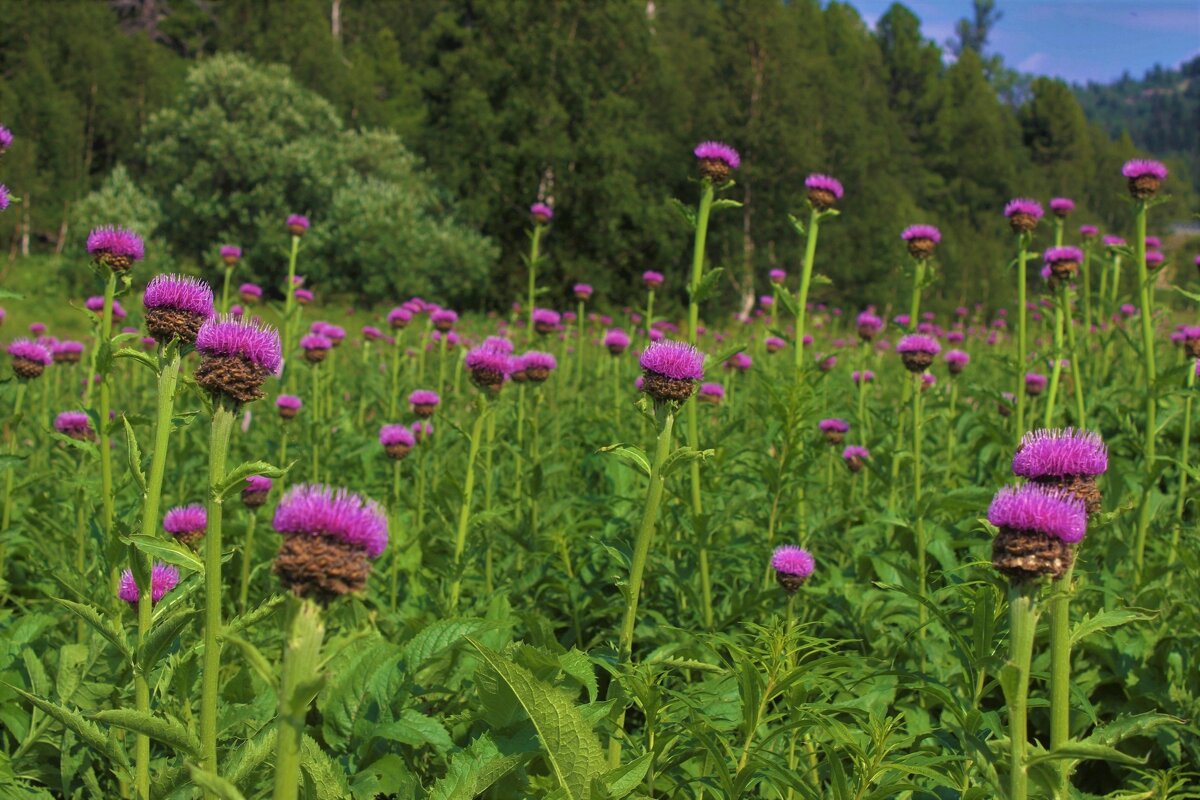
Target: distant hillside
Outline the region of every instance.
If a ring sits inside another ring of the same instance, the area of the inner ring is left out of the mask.
[[[1113,137],[1128,134],[1137,147],[1161,156],[1178,156],[1187,164],[1193,186],[1200,190],[1200,57],[1196,57],[1174,70],[1156,66],[1139,80],[1127,75],[1112,84],[1089,83],[1086,87],[1075,87],[1075,92],[1088,118],[1104,126]]]

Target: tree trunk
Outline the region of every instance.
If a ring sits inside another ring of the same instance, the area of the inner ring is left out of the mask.
[[[330,17],[331,21],[331,34],[335,41],[340,45],[342,36],[340,11],[341,7],[341,0],[332,0]]]
[[[23,257],[27,257],[29,253],[30,227],[31,227],[30,216],[31,200],[30,195],[26,193],[23,199],[23,219],[20,250]]]

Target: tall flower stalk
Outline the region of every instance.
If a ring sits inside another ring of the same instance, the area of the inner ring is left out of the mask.
[[[216,743],[222,616],[222,518],[224,494],[227,489],[226,462],[229,442],[236,415],[242,404],[263,397],[261,386],[269,375],[278,375],[282,365],[280,339],[276,330],[225,317],[208,319],[196,336],[196,348],[202,359],[195,373],[196,383],[210,394],[212,401],[208,481],[207,528],[204,538],[204,656],[202,665],[200,722],[201,764],[208,771],[217,772]]]
[[[449,594],[448,608],[450,613],[454,613],[457,609],[461,594],[463,571],[463,559],[471,518],[475,477],[475,466],[480,449],[485,422],[492,412],[491,404],[485,396],[480,395],[477,400],[475,417],[468,442],[468,455],[464,475],[463,494],[455,537],[453,563],[454,573]]]
[[[905,367],[912,374],[913,458],[913,487],[914,529],[917,565],[918,594],[924,601],[927,591],[927,545],[924,524],[924,514],[921,507],[923,470],[922,446],[924,435],[922,412],[922,383],[927,370],[941,349],[936,339],[918,334],[912,334],[901,339],[895,347]],[[924,638],[927,615],[925,603],[921,601],[918,605],[919,637]]]
[[[1181,433],[1179,486],[1175,512],[1175,519],[1167,565],[1169,570],[1174,566],[1177,560],[1185,507],[1190,459],[1190,436],[1192,424],[1193,396],[1195,389],[1197,372],[1200,368],[1200,361],[1193,358],[1188,362],[1187,389],[1184,404],[1183,428]],[[1168,574],[1168,582],[1172,576]]]
[[[12,415],[6,423],[7,447],[8,455],[15,456],[17,451],[17,434],[16,429],[21,419],[28,381],[40,377],[46,367],[52,363],[52,358],[49,352],[39,344],[23,339],[18,339],[10,344],[7,351],[13,360],[13,370],[18,379],[16,389]],[[11,521],[13,484],[15,469],[8,469],[5,476],[3,508],[0,518],[0,579],[4,574],[7,534]]]
[[[653,400],[658,430],[653,456],[650,460],[649,484],[640,525],[634,542],[628,582],[625,611],[618,642],[618,658],[621,665],[629,665],[631,661],[641,588],[647,566],[665,486],[665,469],[671,456],[675,416],[680,403],[686,402],[694,393],[697,382],[703,379],[704,355],[691,346],[675,342],[664,341],[652,344],[643,352],[640,362],[643,372],[642,390]],[[619,766],[622,747],[621,739],[625,717],[623,710],[617,721],[616,730],[609,744],[609,766]]]
[[[307,231],[310,223],[306,216],[294,214],[287,218],[286,225],[291,235],[291,246],[289,254],[288,271],[285,287],[285,305],[283,321],[283,352],[290,355],[297,335],[298,309],[295,293],[297,286],[296,271],[300,241]]]
[[[1004,214],[1008,219],[1011,229],[1016,234],[1017,248],[1018,339],[1017,344],[1016,387],[1015,393],[1017,412],[1016,436],[1018,441],[1026,430],[1025,423],[1027,400],[1025,376],[1028,354],[1027,265],[1028,249],[1033,233],[1044,213],[1040,204],[1033,200],[1025,198],[1016,198],[1005,205]]]
[[[298,796],[301,777],[301,750],[307,713],[312,694],[311,687],[319,682],[321,661],[320,653],[324,632],[321,610],[315,602],[305,599],[289,603],[289,621],[283,659],[282,677],[279,694],[278,725],[273,793],[273,800],[295,800]]]
[[[1122,170],[1135,206],[1135,254],[1139,292],[1143,374],[1142,390],[1145,400],[1145,419],[1142,461],[1144,473],[1142,491],[1138,511],[1135,558],[1135,569],[1139,582],[1143,579],[1145,547],[1151,516],[1152,480],[1156,470],[1157,406],[1157,370],[1155,357],[1153,287],[1147,267],[1146,246],[1147,214],[1162,183],[1168,175],[1166,167],[1159,162],[1139,160],[1126,162]]]
[[[527,298],[527,332],[528,341],[532,341],[534,336],[534,312],[536,305],[537,290],[536,285],[536,276],[540,258],[540,242],[554,216],[553,209],[546,203],[539,202],[534,204],[528,209],[534,228],[529,232],[530,242],[530,252],[527,258],[528,277]]]

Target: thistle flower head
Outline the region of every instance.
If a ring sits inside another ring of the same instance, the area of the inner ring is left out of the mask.
[[[530,206],[529,212],[535,223],[543,225],[547,224],[553,219],[554,213],[552,208],[547,203],[537,202]]]
[[[694,148],[693,153],[697,160],[701,177],[722,185],[728,181],[733,171],[740,167],[740,157],[737,151],[728,145],[715,141],[706,141],[699,144]]]
[[[511,340],[502,336],[488,336],[480,346],[507,355],[514,353],[514,346]]]
[[[405,452],[415,446],[416,442],[412,432],[408,426],[403,424],[388,424],[381,427],[379,435],[379,442],[391,455],[391,451],[398,448],[405,448]]]
[[[955,375],[960,374],[970,362],[970,356],[965,351],[955,349],[950,351],[945,354],[944,359],[950,372]]]
[[[286,227],[293,236],[303,236],[310,226],[310,221],[306,215],[292,214],[286,218]]]
[[[476,385],[492,394],[498,393],[505,380],[510,377],[515,368],[511,354],[485,345],[471,349],[467,354],[464,361],[466,368],[470,371],[472,380]]]
[[[415,390],[409,396],[408,401],[414,413],[421,417],[428,417],[432,415],[439,404],[440,400],[438,393],[430,390]]]
[[[573,287],[573,293],[576,298],[580,300],[586,300],[590,298],[593,293],[593,288],[591,285],[584,283],[576,283]]]
[[[300,347],[307,352],[318,351],[327,351],[332,348],[333,344],[331,340],[324,335],[312,333],[306,335],[300,339]]]
[[[838,180],[830,176],[822,174],[810,174],[805,180],[808,201],[815,209],[822,211],[830,209],[842,198],[844,193],[842,185]]]
[[[779,269],[771,269],[768,275],[770,282],[775,285],[781,285],[786,281],[787,275],[786,271]]]
[[[238,291],[243,300],[249,302],[253,300],[261,299],[263,292],[262,288],[256,284],[247,282],[240,284]]]
[[[1099,234],[1099,230],[1097,226],[1088,224],[1084,224],[1079,227],[1079,233],[1081,237],[1090,239],[1093,238]]]
[[[532,383],[542,383],[547,379],[552,371],[556,369],[557,364],[555,357],[548,353],[536,351],[530,351],[523,354],[518,360],[516,368],[524,374]]]
[[[177,586],[180,580],[180,574],[175,567],[159,562],[153,565],[151,572],[151,593],[152,603],[158,603],[168,593]],[[118,595],[121,600],[131,604],[136,604],[140,597],[140,592],[131,570],[125,570],[121,576]]]
[[[5,211],[10,206],[11,200],[11,196],[8,187],[4,184],[0,182],[0,212]]]
[[[53,358],[49,349],[42,345],[27,339],[21,338],[13,341],[7,346],[7,351],[12,360],[12,367],[16,376],[23,380],[33,379],[41,376],[45,368],[53,362]]]
[[[410,427],[418,443],[423,442],[432,437],[434,430],[433,424],[425,420],[419,420],[413,422]]]
[[[646,286],[653,289],[661,286],[664,281],[664,276],[659,272],[651,270],[648,270],[643,273],[643,281]]]
[[[1009,221],[1011,229],[1017,233],[1028,233],[1033,231],[1044,214],[1042,207],[1037,201],[1027,198],[1015,198],[1007,203],[1004,209],[1004,215]]]
[[[455,311],[448,309],[439,309],[432,312],[429,317],[430,321],[437,330],[444,332],[450,331],[458,320],[458,315]]]
[[[387,522],[383,509],[373,500],[365,499],[344,489],[334,489],[326,485],[302,484],[293,487],[286,492],[276,509],[272,524],[276,531],[285,535],[302,535],[335,539],[347,545],[361,549],[372,559],[382,554],[387,546]]]
[[[96,435],[92,428],[90,419],[86,413],[81,411],[66,411],[57,415],[53,424],[56,431],[61,434],[80,441],[92,440]]]
[[[1094,432],[1067,428],[1063,429],[1043,429],[1027,432],[1023,437],[1013,457],[1012,468],[1015,475],[1035,480],[1051,477],[1056,478],[1085,475],[1095,476],[1106,472],[1108,464],[1107,449],[1101,437]]]
[[[929,258],[934,252],[936,245],[940,243],[941,235],[939,229],[932,225],[926,224],[916,224],[908,227],[902,231],[901,238],[906,244],[910,254],[914,259],[923,260]]]
[[[1161,241],[1160,237],[1149,235],[1144,237],[1144,241],[1146,249],[1159,249],[1161,246]]]
[[[1027,393],[1035,396],[1041,394],[1047,386],[1047,379],[1045,375],[1034,372],[1028,372],[1025,376],[1025,384]]]
[[[711,404],[718,404],[725,398],[725,392],[722,384],[709,382],[701,384],[698,394],[699,401]]]
[[[1165,260],[1165,255],[1161,251],[1153,250],[1148,250],[1145,254],[1145,259],[1147,268],[1153,270],[1161,267]]]
[[[13,135],[10,129],[0,124],[0,154],[2,154],[6,151],[11,148],[13,141]]]
[[[819,421],[818,426],[819,430],[825,433],[835,432],[844,434],[849,431],[850,427],[848,423],[844,420],[836,418],[827,418]]]
[[[608,329],[604,335],[603,344],[612,354],[616,355],[622,353],[630,345],[630,338],[626,332],[619,328]]]
[[[304,288],[298,288],[293,291],[293,296],[297,302],[302,305],[306,305],[310,303],[314,300],[314,295],[312,291]]]
[[[272,374],[278,375],[282,360],[281,346],[278,332],[273,328],[227,318],[212,317],[202,326],[197,337],[196,348],[203,355],[209,357],[240,357]]]
[[[550,309],[540,308],[535,308],[532,315],[533,324],[536,331],[543,334],[551,332],[559,326],[561,319],[561,315],[556,311]]]
[[[407,326],[411,322],[413,314],[411,310],[402,306],[391,309],[387,316],[387,321],[390,327],[394,329],[401,329]]]
[[[191,505],[175,507],[167,511],[164,516],[163,527],[165,531],[174,535],[191,531],[202,531],[206,528],[207,516],[205,507],[200,504],[191,504]]]
[[[764,341],[765,347],[768,353],[773,353],[781,351],[787,347],[787,342],[782,338],[774,336],[769,336]]]
[[[212,290],[206,282],[191,277],[175,275],[157,275],[148,284],[143,296],[147,327],[152,336],[157,340],[166,342],[174,338],[189,344],[194,341],[202,324],[215,314]]]
[[[265,504],[273,485],[272,481],[268,476],[252,475],[247,477],[241,493],[242,500],[245,506],[252,509],[258,508]]]
[[[694,347],[685,343],[668,340],[652,344],[644,351],[639,360],[639,364],[643,370],[677,381],[700,381],[703,377],[703,364],[704,356]]]
[[[858,445],[849,445],[842,451],[842,458],[846,461],[850,461],[856,459],[863,461],[869,460],[870,456],[869,450],[865,447]]]
[[[1065,246],[1048,248],[1043,255],[1044,262],[1048,265],[1053,265],[1065,262],[1072,262],[1077,264],[1083,260],[1083,253],[1079,248],[1072,246]]]
[[[908,335],[900,339],[895,348],[896,352],[901,353],[925,353],[931,356],[937,355],[942,348],[935,338],[926,335],[918,334]]]
[[[852,380],[856,385],[862,382],[873,382],[875,378],[875,375],[873,371],[869,370],[861,371],[856,370],[852,372]]]
[[[809,552],[796,546],[785,545],[778,548],[772,553],[771,566],[775,572],[777,581],[784,590],[790,594],[798,590],[811,575],[815,568],[815,561]]]
[[[724,365],[726,369],[736,370],[739,372],[746,372],[752,367],[753,361],[752,357],[743,352],[737,352],[732,355],[725,361]]]
[[[990,523],[996,527],[1028,532],[1034,532],[1058,539],[1066,543],[1075,543],[1083,539],[1086,532],[1087,518],[1084,503],[1055,489],[1032,483],[1014,487],[1005,487],[999,490],[992,500],[987,516]]]
[[[128,270],[134,262],[144,259],[144,243],[141,237],[128,229],[112,226],[104,226],[91,230],[87,240],[87,252],[94,257],[96,261],[116,271]]]
[[[1133,159],[1126,162],[1122,168],[1122,175],[1128,179],[1133,179],[1148,176],[1154,177],[1161,181],[1166,179],[1168,175],[1168,170],[1165,165],[1158,161],[1141,159]]]
[[[882,319],[871,311],[863,311],[857,316],[856,323],[857,331],[860,338],[864,341],[871,341],[883,331],[884,323]]]
[[[1113,235],[1105,235],[1102,239],[1102,244],[1108,248],[1114,248],[1126,246],[1126,241],[1121,237]]]
[[[1063,197],[1054,197],[1049,202],[1049,206],[1053,214],[1058,217],[1064,218],[1070,214],[1075,208],[1075,204],[1073,200]]]

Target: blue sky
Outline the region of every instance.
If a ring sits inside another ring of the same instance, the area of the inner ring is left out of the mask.
[[[1003,15],[990,37],[989,47],[1003,56],[1007,66],[1026,72],[1054,76],[1073,82],[1109,82],[1127,70],[1136,78],[1156,63],[1172,67],[1200,53],[1200,0],[996,0]],[[957,19],[970,15],[972,0],[909,0],[903,3],[921,19],[924,35],[940,44],[952,35]],[[850,0],[871,27],[891,4],[893,0]]]

